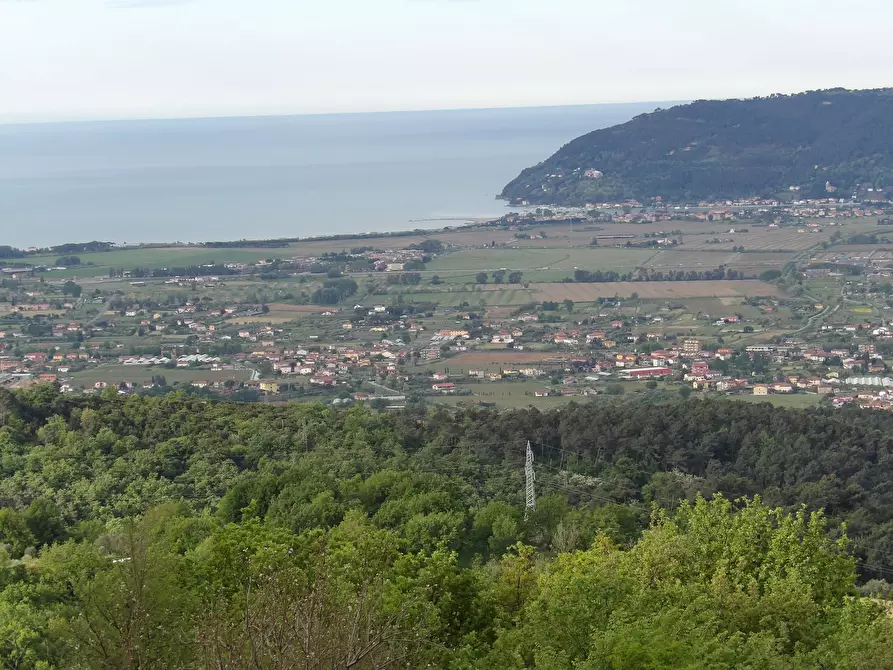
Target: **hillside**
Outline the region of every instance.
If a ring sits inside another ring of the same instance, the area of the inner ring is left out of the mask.
[[[832,193],[849,197],[857,186],[887,189],[893,186],[893,89],[852,91],[835,89],[787,96],[775,96],[745,100],[701,101],[641,115],[624,124],[591,132],[568,143],[546,161],[525,170],[504,188],[501,197],[515,203],[580,205],[591,202],[614,202],[634,198],[645,204],[658,195],[666,202],[683,202],[757,196],[774,196],[799,186],[799,197],[826,197]]]
[[[45,386],[14,394],[0,393],[0,666],[20,669],[211,668],[495,668],[888,668],[893,622],[867,595],[888,593],[893,515],[890,490],[892,417],[884,413],[795,411],[723,401],[570,405],[557,412],[423,409],[381,414],[362,407],[336,411],[317,404],[282,406],[210,402],[180,393],[160,397],[64,396]],[[528,438],[535,454],[537,505],[524,511],[523,459]]]

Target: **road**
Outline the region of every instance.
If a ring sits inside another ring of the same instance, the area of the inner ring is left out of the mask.
[[[400,395],[404,395],[404,393],[375,382],[368,382],[373,386],[379,389],[383,389],[385,391],[389,394],[395,396]]]
[[[107,317],[105,317],[105,312],[111,308],[113,297],[110,297],[106,302],[100,309],[97,315],[92,319],[86,323],[86,326],[91,326],[95,325]]]
[[[261,378],[261,374],[258,370],[247,365],[241,364],[237,364],[233,366],[235,370],[250,370],[251,374],[250,381],[257,381]]]

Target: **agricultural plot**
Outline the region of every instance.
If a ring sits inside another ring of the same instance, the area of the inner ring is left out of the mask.
[[[694,251],[682,248],[659,251],[650,258],[644,266],[651,269],[667,272],[673,270],[699,270],[712,269],[722,265],[728,265],[738,256],[737,252],[722,250]]]
[[[580,284],[576,283],[558,284],[531,284],[530,288],[536,301],[561,301],[568,298],[577,302],[593,302],[599,298],[628,297],[636,293],[643,299],[678,299],[706,297],[780,296],[780,290],[773,285],[755,280],[742,280],[740,281],[681,281],[659,282],[623,282]]]
[[[507,368],[520,365],[539,364],[564,364],[570,356],[556,352],[546,352],[497,350],[485,351],[479,350],[460,354],[449,359],[448,366],[451,370],[455,369],[466,370],[486,365],[500,366]],[[438,367],[443,367],[444,362],[440,362]]]
[[[797,408],[801,409],[817,406],[821,401],[823,397],[816,394],[801,394],[776,394],[767,396],[739,395],[728,396],[729,399],[746,402],[757,403],[767,402],[773,405],[790,408]]]
[[[713,250],[730,250],[734,247],[744,246],[747,251],[790,251],[794,252],[807,250],[829,240],[834,230],[826,228],[820,232],[805,232],[805,229],[787,227],[775,229],[752,229],[747,233],[727,233],[716,236],[716,238],[706,237],[699,239],[689,238],[685,245],[687,249],[708,251]],[[712,242],[713,239],[719,239],[719,242]]]
[[[768,270],[780,269],[795,256],[793,252],[759,252],[753,253],[716,249],[711,245],[710,249],[690,250],[683,248],[660,251],[646,263],[645,267],[664,272],[676,270],[703,270],[715,268],[721,265],[744,273],[749,276],[758,275]]]
[[[72,373],[70,379],[72,384],[90,386],[97,382],[115,383],[125,380],[136,384],[150,381],[153,376],[163,376],[168,384],[183,383],[190,383],[194,381],[216,381],[230,379],[241,381],[250,380],[251,370],[226,370],[218,371],[187,369],[167,369],[163,367],[147,366],[104,365],[89,370]]]
[[[60,274],[85,276],[102,275],[102,271],[112,267],[129,269],[137,267],[154,268],[228,262],[254,262],[273,257],[289,257],[297,253],[288,248],[213,248],[184,246],[176,247],[124,249],[104,252],[76,254],[83,264],[93,263],[84,267],[73,267]],[[58,259],[58,255],[29,257],[26,261],[34,265],[41,264],[54,265]]]
[[[500,249],[470,249],[443,255],[427,265],[427,270],[435,272],[442,271],[492,271],[504,268],[511,270],[564,270],[572,272],[574,268],[584,268],[590,270],[600,270],[629,271],[643,264],[654,255],[655,251],[643,249],[606,248]]]
[[[404,302],[408,304],[414,302],[433,302],[442,307],[458,307],[464,303],[476,307],[481,305],[488,306],[499,306],[522,305],[532,302],[534,298],[532,292],[528,289],[511,286],[485,286],[467,290],[421,291],[417,292],[395,291],[402,294]],[[363,301],[363,304],[370,304],[381,299],[381,295]]]

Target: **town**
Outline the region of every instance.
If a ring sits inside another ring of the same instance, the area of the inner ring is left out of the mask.
[[[549,407],[562,402],[637,393],[719,394],[735,399],[798,406],[858,406],[879,410],[893,410],[893,380],[888,362],[893,354],[893,246],[882,202],[870,205],[825,201],[710,203],[633,212],[639,203],[575,210],[533,209],[485,223],[395,235],[257,243],[123,248],[69,245],[51,250],[30,249],[6,255],[0,281],[0,384],[10,388],[50,382],[66,393],[163,393],[171,390],[277,403],[314,400],[335,404],[367,403],[386,409],[417,402]]]

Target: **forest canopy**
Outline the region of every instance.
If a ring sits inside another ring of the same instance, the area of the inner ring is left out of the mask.
[[[180,393],[159,397],[63,396],[46,385],[0,397],[0,666],[13,668],[599,668],[636,667],[893,668],[885,650],[893,640],[892,622],[880,600],[893,567],[891,482],[893,416],[853,411],[798,411],[719,400],[566,405],[560,411],[417,408],[387,414],[360,406],[337,411],[318,404],[268,405],[213,402]],[[528,439],[535,455],[537,505],[525,510],[523,461]]]
[[[884,191],[893,187],[893,89],[859,90],[837,89],[741,100],[708,101],[702,100],[638,116],[627,123],[594,131],[571,141],[542,163],[526,169],[503,189],[501,197],[512,202],[577,205],[633,199],[646,203],[659,196],[665,201],[682,202],[748,197],[773,197],[794,187],[799,197],[849,197],[858,186]]]

